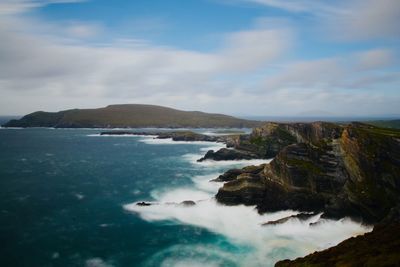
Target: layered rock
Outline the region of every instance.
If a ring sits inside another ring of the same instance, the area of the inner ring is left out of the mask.
[[[242,135],[237,137],[228,144],[234,148],[236,152],[220,150],[215,152],[213,151],[208,152],[204,159],[221,160],[241,159],[270,158],[274,157],[284,148],[289,145],[299,143],[303,143],[319,145],[326,139],[337,138],[341,135],[342,128],[336,124],[324,122],[304,123],[279,123],[269,122],[262,126],[254,129],[250,135]]]
[[[258,158],[260,157],[256,154],[249,151],[238,150],[234,149],[221,148],[221,149],[215,152],[213,151],[215,150],[209,150],[205,155],[205,156],[199,159],[198,162],[201,162],[205,160],[213,160],[217,161],[226,160],[246,160]]]
[[[232,174],[228,175],[230,180],[218,191],[216,197],[219,202],[231,205],[239,204],[256,205],[259,212],[276,211],[286,209],[293,209],[303,211],[324,212],[324,217],[337,218],[348,216],[372,223],[380,221],[388,215],[391,209],[399,203],[400,189],[400,132],[392,130],[387,130],[357,123],[343,127],[326,123],[314,123],[310,124],[284,124],[277,127],[283,127],[292,136],[296,137],[296,143],[285,146],[277,155],[271,163],[266,165],[256,173],[243,170],[234,179]],[[257,129],[253,135],[270,138],[272,132],[276,132],[275,126],[267,125],[263,130]],[[280,141],[274,142],[270,143],[279,145]]]

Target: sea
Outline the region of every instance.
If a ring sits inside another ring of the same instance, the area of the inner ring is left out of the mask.
[[[196,162],[209,150],[222,148],[224,144],[205,142],[175,142],[169,139],[156,139],[152,136],[100,136],[101,129],[66,129],[36,128],[22,129],[0,128],[0,266],[11,267],[81,266],[87,267],[152,266],[174,267],[217,266],[273,266],[276,261],[287,258],[291,259],[333,246],[352,236],[370,231],[371,228],[345,218],[337,221],[319,219],[319,214],[305,221],[291,219],[282,224],[263,226],[263,223],[296,214],[291,210],[259,215],[253,206],[225,206],[217,203],[214,197],[222,183],[209,182],[228,169],[266,163],[270,160],[230,161],[214,161]],[[194,129],[199,133],[215,134],[215,129]],[[183,205],[182,201],[195,201],[196,205]],[[135,129],[139,131],[160,131],[160,129]],[[152,204],[147,206],[136,205],[142,201]]]

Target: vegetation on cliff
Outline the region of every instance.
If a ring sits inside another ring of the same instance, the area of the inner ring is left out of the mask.
[[[304,211],[324,212],[324,217],[337,218],[348,216],[369,223],[380,222],[400,201],[400,131],[381,128],[359,123],[353,123],[346,126],[340,126],[329,123],[321,123],[297,124],[279,124],[273,128],[268,125],[255,129],[252,134],[253,137],[271,143],[276,133],[276,127],[281,128],[291,135],[284,140],[294,142],[281,149],[274,159],[256,174],[247,172],[244,168],[235,178],[224,184],[216,196],[217,200],[226,204],[238,204],[257,205],[259,212],[273,211],[285,209],[293,209]],[[280,141],[273,143],[278,147]]]
[[[353,237],[344,241],[336,246],[320,252],[316,252],[305,257],[296,259],[292,261],[286,260],[276,263],[275,267],[307,267],[344,266],[351,267],[368,266],[373,267],[378,266],[383,267],[398,266],[400,262],[400,223],[395,224],[383,225],[376,226],[373,231],[365,234],[361,236]]]
[[[336,247],[310,255],[302,259],[279,262],[277,266],[396,266],[400,261],[397,251],[400,249],[399,237],[400,191],[400,130],[382,128],[360,123],[339,126],[335,124],[318,122],[306,124],[268,124],[254,130],[250,139],[264,150],[268,147],[271,151],[286,143],[285,147],[281,148],[270,164],[231,170],[217,178],[216,181],[227,181],[217,193],[216,198],[219,202],[229,205],[243,204],[256,206],[259,212],[276,211],[290,209],[306,212],[323,213],[322,218],[338,218],[349,217],[370,224],[379,224],[372,233],[345,241]],[[276,134],[279,128],[280,134]]]

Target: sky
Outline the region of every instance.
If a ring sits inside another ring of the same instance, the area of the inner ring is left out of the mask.
[[[208,0],[0,0],[0,115],[22,115],[39,110],[54,111],[76,108],[93,108],[116,104],[130,103],[162,105],[185,110],[196,110],[243,116],[375,116],[400,115],[400,0],[394,0]]]

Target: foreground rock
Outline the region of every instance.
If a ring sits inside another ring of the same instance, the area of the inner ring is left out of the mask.
[[[376,223],[384,219],[393,207],[400,203],[400,131],[378,128],[358,123],[342,127],[321,123],[307,126],[296,124],[284,127],[296,138],[296,143],[288,145],[281,150],[270,164],[251,172],[244,170],[227,175],[229,181],[217,192],[216,199],[221,203],[232,205],[242,204],[249,205],[256,205],[259,212],[276,211],[290,209],[308,212],[324,212],[323,217],[330,218],[341,218],[347,216],[369,223]]]
[[[347,266],[351,267],[366,266],[399,266],[400,262],[400,223],[394,223],[392,224],[376,226],[371,233],[367,233],[361,236],[351,238],[344,241],[336,246],[320,252],[316,252],[305,257],[296,259],[292,261],[288,260],[281,261],[275,264],[275,267],[300,267],[307,266],[312,267],[335,266]]]

